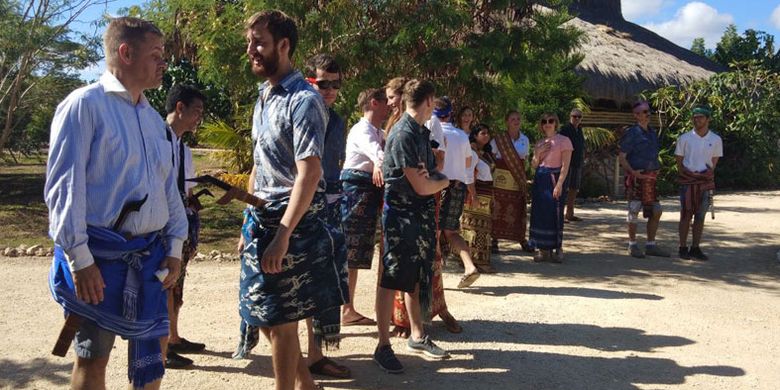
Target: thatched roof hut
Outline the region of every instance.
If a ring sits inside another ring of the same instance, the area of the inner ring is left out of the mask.
[[[707,78],[716,72],[725,70],[722,66],[681,47],[651,31],[625,20],[622,15],[620,0],[576,0],[570,9],[577,17],[567,23],[583,31],[586,37],[581,49],[584,59],[575,71],[585,77],[584,88],[593,100],[592,105],[596,108],[623,110],[634,101],[640,92],[669,85],[680,85]]]

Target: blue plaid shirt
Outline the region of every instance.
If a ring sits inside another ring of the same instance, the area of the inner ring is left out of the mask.
[[[289,198],[297,173],[296,162],[314,156],[322,159],[328,113],[325,104],[320,95],[302,76],[300,72],[293,71],[273,87],[266,81],[259,88],[259,97],[254,109],[252,135],[254,146],[254,162],[256,170],[255,181],[255,195],[270,201],[284,201]],[[317,192],[324,192],[325,182],[321,179]]]

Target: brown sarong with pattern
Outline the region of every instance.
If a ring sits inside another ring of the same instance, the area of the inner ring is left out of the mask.
[[[520,159],[508,135],[502,134],[495,137],[501,158],[496,161],[496,168],[493,174],[493,192],[492,231],[493,238],[510,240],[526,244],[527,214],[527,182],[525,174],[524,160]]]
[[[493,185],[492,182],[486,182],[476,181],[476,198],[472,205],[465,205],[463,214],[461,220],[461,234],[463,238],[469,245],[473,261],[477,267],[484,266],[490,266],[492,234]]]
[[[625,175],[624,185],[627,199],[628,202],[635,200],[641,201],[643,208],[643,217],[649,218],[653,215],[654,205],[658,202],[657,189],[656,187],[658,171],[647,171],[642,173],[642,174],[650,177],[646,179],[640,179],[632,175]]]

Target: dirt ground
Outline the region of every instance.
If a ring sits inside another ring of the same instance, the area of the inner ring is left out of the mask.
[[[451,312],[465,328],[461,335],[448,334],[437,319],[429,329],[434,340],[453,355],[450,360],[431,362],[405,352],[404,340],[394,339],[394,348],[407,371],[399,376],[381,372],[370,359],[377,338],[374,327],[345,327],[341,349],[328,354],[353,369],[353,380],[316,379],[329,389],[775,389],[780,388],[780,313],[780,265],[774,256],[780,245],[780,191],[718,195],[716,220],[706,219],[704,251],[712,257],[707,263],[661,258],[633,259],[625,256],[624,202],[585,204],[578,211],[586,221],[566,226],[565,248],[568,252],[564,265],[535,263],[515,245],[502,243],[500,256],[494,258],[497,274],[482,276],[471,289],[456,289],[459,270],[449,263],[445,276],[446,298]],[[237,296],[239,263],[202,262],[190,265],[180,329],[186,338],[207,343],[207,352],[191,356],[196,366],[187,370],[168,370],[162,388],[179,389],[267,389],[273,386],[268,344],[260,343],[249,360],[232,360],[230,356],[237,344],[238,329]],[[50,297],[46,283],[48,260],[30,258],[0,259],[0,272],[6,280],[0,293],[0,388],[67,388],[74,352],[61,359],[49,354],[62,322],[62,312]],[[671,197],[662,201],[665,209],[658,240],[669,249],[676,249],[678,205]],[[125,388],[126,343],[118,340],[109,368],[108,388]],[[362,313],[373,316],[373,288],[376,272],[361,272],[356,303]]]

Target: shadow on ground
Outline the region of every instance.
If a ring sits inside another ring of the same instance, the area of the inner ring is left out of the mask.
[[[67,386],[70,382],[70,375],[72,367],[72,362],[61,364],[56,364],[46,359],[41,358],[37,358],[30,361],[20,362],[7,359],[0,359],[0,388],[22,388],[30,385],[31,382],[44,380],[48,388],[59,387],[61,388]]]
[[[685,383],[686,377],[700,374],[731,377],[745,375],[745,371],[737,367],[725,366],[681,366],[671,359],[639,357],[614,358],[586,357],[527,351],[507,351],[475,349],[449,351],[454,355],[451,359],[438,362],[433,362],[412,356],[398,356],[406,370],[406,374],[397,375],[385,374],[378,368],[368,355],[348,355],[343,362],[351,367],[355,379],[347,381],[320,380],[327,388],[342,389],[403,389],[407,390],[496,389],[601,389],[618,390],[639,389],[638,385],[669,385]],[[407,381],[407,377],[423,378]]]
[[[623,215],[625,203],[599,203],[585,207],[590,213],[583,222],[566,224],[564,234],[565,264],[533,263],[530,254],[522,252],[517,244],[501,240],[499,255],[493,255],[493,265],[499,275],[521,273],[570,282],[602,282],[607,280],[619,285],[632,285],[643,282],[637,278],[650,277],[671,277],[683,280],[704,282],[717,281],[740,286],[778,291],[776,286],[761,282],[776,280],[780,274],[780,267],[774,257],[780,243],[780,235],[776,232],[749,232],[736,235],[729,227],[715,223],[707,217],[702,248],[711,257],[709,262],[698,262],[679,259],[677,255],[677,240],[678,224],[676,220],[662,220],[659,228],[658,242],[673,254],[671,258],[650,257],[643,259],[635,259],[626,255],[626,228]],[[745,206],[723,208],[731,212],[743,213],[747,219],[751,214],[765,214],[766,194],[754,193],[746,196],[758,198],[754,201],[745,202]],[[549,294],[586,296],[607,299],[610,293],[573,289],[560,291],[551,290],[542,293]],[[671,200],[664,200],[665,214],[679,215],[679,205]],[[444,267],[447,272],[463,272],[450,262]],[[638,235],[644,243],[645,225],[640,223]],[[617,293],[616,299],[627,298]],[[491,293],[501,294],[500,290]]]

